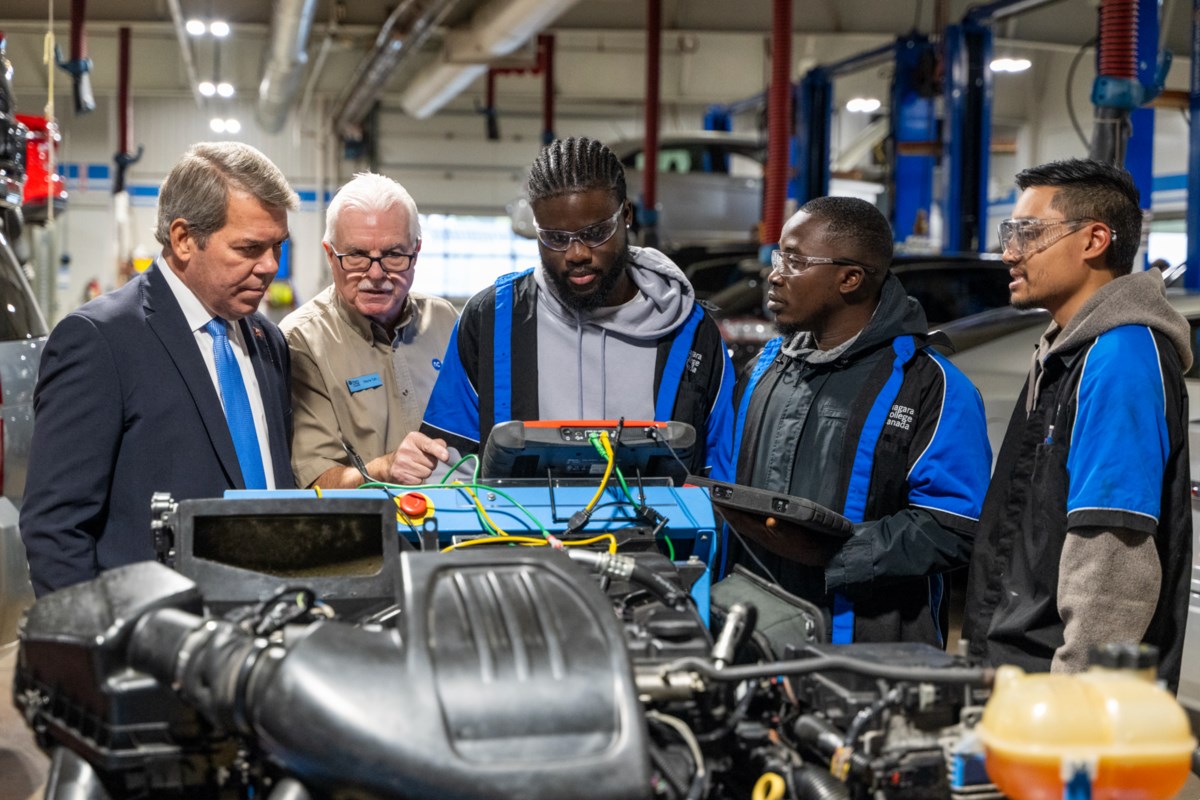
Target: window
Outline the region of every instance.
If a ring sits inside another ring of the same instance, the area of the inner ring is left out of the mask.
[[[536,240],[525,239],[513,233],[509,216],[484,216],[421,214],[422,246],[413,286],[414,290],[427,294],[462,300],[491,285],[502,275],[527,269],[540,263]]]

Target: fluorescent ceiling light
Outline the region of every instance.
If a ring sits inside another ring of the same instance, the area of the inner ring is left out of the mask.
[[[236,119],[230,118],[225,121],[225,131],[230,134],[236,134],[240,132],[241,128],[240,122]]]
[[[235,90],[231,83],[224,81],[216,85],[216,91],[221,97],[226,98],[233,97]]]
[[[1024,58],[1015,58],[1004,57],[993,60],[990,64],[990,69],[994,72],[1016,73],[1028,70],[1031,66],[1031,60]]]
[[[222,20],[218,20],[212,22],[209,26],[209,30],[214,37],[223,38],[229,35],[230,31],[230,27],[228,23]]]
[[[211,97],[216,93],[217,87],[210,81],[201,81],[197,87],[200,94],[206,97]]]
[[[221,118],[214,118],[210,120],[210,129],[216,133],[224,133],[226,130],[226,121]]]
[[[206,29],[204,22],[198,19],[189,19],[186,23],[185,28],[188,34],[195,36],[200,36],[204,34]]]
[[[871,113],[877,111],[881,106],[880,100],[873,98],[867,98],[857,97],[848,101],[845,106],[846,110],[855,113]]]

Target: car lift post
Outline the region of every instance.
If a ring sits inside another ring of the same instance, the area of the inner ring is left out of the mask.
[[[925,35],[910,35],[897,40],[895,48],[896,66],[892,83],[890,121],[893,141],[892,202],[891,222],[895,240],[903,243],[910,235],[927,233],[919,222],[927,226],[932,209],[934,170],[938,155],[928,149],[938,138],[935,99],[934,73],[936,56],[935,47]]]
[[[794,177],[789,183],[788,197],[801,205],[809,200],[828,194],[830,179],[830,135],[832,115],[833,88],[832,81],[836,77],[883,63],[895,57],[897,43],[891,43],[831,64],[815,67],[808,72],[794,91],[795,133],[793,152]]]
[[[944,92],[946,119],[943,129],[944,161],[941,207],[943,224],[943,248],[948,251],[983,251],[987,250],[988,204],[987,190],[990,150],[993,79],[989,65],[992,59],[993,37],[990,26],[996,22],[1059,1],[1055,0],[998,0],[972,9],[959,24],[947,26],[944,39]]]

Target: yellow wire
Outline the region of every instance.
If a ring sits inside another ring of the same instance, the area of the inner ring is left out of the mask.
[[[752,800],[782,800],[786,790],[786,784],[782,776],[773,772],[766,772],[761,775],[754,785],[751,796]]]
[[[607,457],[607,467],[599,487],[596,493],[585,508],[585,512],[591,512],[600,499],[607,486],[609,480],[615,466],[615,455],[609,444],[609,440],[607,431],[601,431],[599,438],[605,450]]]
[[[314,485],[313,488],[315,492],[317,498],[322,498],[322,491],[320,485]]]
[[[500,528],[491,518],[484,507],[483,507],[474,491],[470,488],[464,485],[460,481],[456,481],[451,485],[458,485],[468,493],[477,509],[488,525],[490,525],[497,535],[502,536],[510,536],[507,532]]]
[[[441,553],[465,547],[496,543],[515,544],[530,546],[545,546],[549,543],[545,540],[532,537],[505,535],[480,538],[454,543],[442,549]]]
[[[588,539],[582,540],[578,540],[562,541],[565,546],[584,546],[592,544],[602,540],[609,540],[608,553],[613,554],[617,552],[617,538],[611,533],[604,533]]]
[[[549,544],[547,540],[534,537],[506,535],[492,536],[468,540],[449,545],[440,551],[445,552],[464,547],[495,543],[508,544],[517,544],[529,546],[545,546]],[[564,546],[585,546],[604,540],[609,541],[608,553],[615,553],[617,548],[617,541],[615,536],[609,532],[584,540],[563,541]]]

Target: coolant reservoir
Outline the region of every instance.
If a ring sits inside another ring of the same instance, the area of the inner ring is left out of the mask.
[[[977,729],[986,751],[986,767],[992,782],[1012,800],[1057,800],[1079,797],[1095,800],[1167,800],[1177,794],[1189,774],[1191,754],[1196,745],[1185,713],[1173,696],[1153,683],[1152,670],[1095,666],[1078,675],[1030,674],[1010,665],[998,668],[993,689]]]

